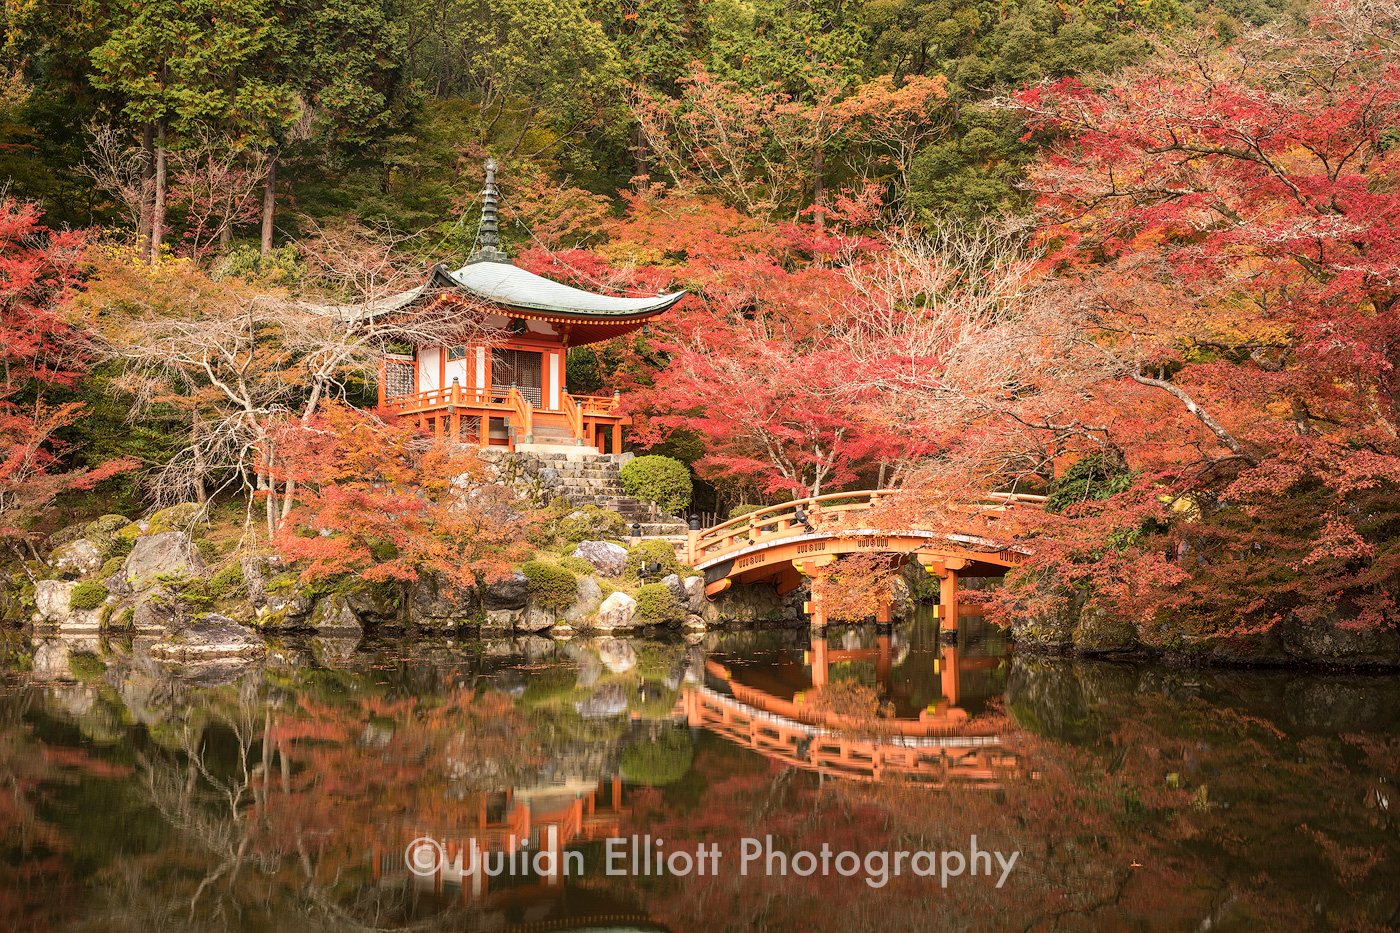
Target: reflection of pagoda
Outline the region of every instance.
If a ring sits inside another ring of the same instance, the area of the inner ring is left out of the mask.
[[[956,645],[940,646],[935,664],[942,696],[925,706],[911,709],[908,692],[895,683],[892,635],[887,627],[879,628],[875,648],[832,648],[824,632],[815,632],[800,664],[785,654],[764,665],[706,660],[706,685],[685,690],[677,706],[691,726],[706,729],[785,764],[832,776],[871,781],[898,774],[936,787],[953,782],[998,786],[1002,778],[1017,769],[1017,759],[1002,748],[1000,724],[972,719],[964,706],[963,679],[972,672],[994,671],[1005,665],[1005,657],[963,655]],[[895,708],[895,716],[858,720],[813,707],[810,693],[830,683],[832,665],[874,662],[875,679]]]
[[[564,848],[571,844],[589,842],[619,835],[623,790],[620,776],[588,786],[573,786],[571,782],[523,788],[510,788],[485,795],[479,806],[474,826],[464,835],[439,839],[430,832],[422,833],[442,846],[435,873],[415,876],[407,870],[404,848],[387,849],[376,843],[372,853],[374,878],[377,882],[395,878],[413,877],[419,886],[441,894],[449,888],[459,887],[463,902],[479,899],[491,892],[492,872],[515,888],[534,887],[555,888],[561,886],[560,870],[537,876],[527,860],[522,870],[506,871],[500,854],[553,852],[552,865],[562,868]],[[479,863],[473,872],[469,856],[473,842],[478,852],[493,855],[491,863]]]

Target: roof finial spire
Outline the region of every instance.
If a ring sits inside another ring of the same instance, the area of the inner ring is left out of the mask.
[[[468,259],[468,263],[484,261],[505,263],[509,261],[507,254],[500,249],[497,209],[499,194],[495,181],[496,162],[489,156],[485,164],[485,182],[481,195],[482,208],[477,235],[477,248]]]

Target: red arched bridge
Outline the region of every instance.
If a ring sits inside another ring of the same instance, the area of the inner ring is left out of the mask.
[[[940,614],[945,628],[956,628],[959,576],[999,576],[1022,561],[1030,551],[1020,545],[1005,545],[1012,529],[1006,518],[1016,509],[1043,509],[1044,497],[1011,493],[990,493],[981,502],[955,507],[949,520],[938,526],[891,527],[880,513],[882,504],[898,493],[884,490],[839,493],[807,498],[764,508],[705,530],[690,532],[685,546],[684,559],[704,575],[707,594],[713,596],[736,584],[769,582],[783,595],[798,587],[806,576],[818,580],[839,557],[850,554],[888,554],[897,563],[915,559],[940,579]],[[825,625],[826,619],[819,598],[807,606],[813,625]],[[881,605],[878,621],[889,621],[888,605]]]

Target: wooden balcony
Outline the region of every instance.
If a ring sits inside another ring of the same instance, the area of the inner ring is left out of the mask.
[[[512,450],[525,443],[603,449],[616,453],[621,451],[621,428],[632,423],[620,410],[620,396],[578,396],[561,393],[558,411],[536,406],[515,387],[486,389],[466,388],[455,383],[446,388],[382,398],[381,411],[448,441],[484,447],[504,446]]]

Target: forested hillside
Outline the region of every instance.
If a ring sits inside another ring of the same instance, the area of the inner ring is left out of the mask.
[[[305,299],[364,302],[423,281],[433,263],[459,266],[474,245],[484,162],[499,162],[504,243],[519,266],[596,291],[630,295],[688,290],[663,326],[569,356],[571,390],[622,390],[636,422],[631,445],[686,460],[714,508],[855,488],[905,487],[901,508],[923,519],[987,489],[1050,493],[1052,509],[1026,532],[1044,540],[1006,612],[1054,607],[1074,588],[1167,642],[1204,630],[1240,630],[1337,608],[1366,626],[1394,626],[1400,557],[1400,341],[1396,132],[1400,103],[1395,4],[1229,2],[872,0],[864,2],[498,0],[494,3],[174,2],[7,5],[0,114],[4,210],[8,464],[5,533],[18,545],[84,505],[84,488],[134,507],[207,494],[261,496],[270,522],[297,503],[297,480],[267,465],[287,423],[310,424],[326,401],[368,402],[374,337],[322,329],[297,313]]]

